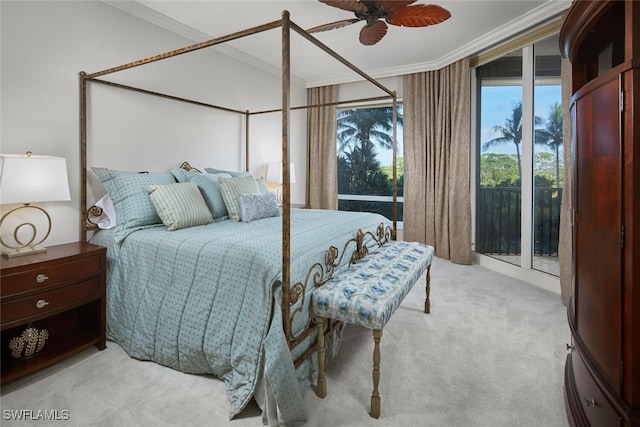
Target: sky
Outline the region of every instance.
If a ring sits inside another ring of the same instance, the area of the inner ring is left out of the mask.
[[[493,132],[492,127],[504,124],[506,119],[510,117],[513,106],[522,99],[522,86],[483,86],[481,98],[481,144],[500,135]],[[544,118],[548,116],[551,105],[561,100],[561,87],[557,85],[537,85],[534,92],[535,106],[535,115]],[[383,150],[378,147],[378,153],[377,157],[380,162],[381,166],[387,166],[392,164],[392,150]],[[513,142],[491,149],[491,153],[510,154],[515,154],[515,147]],[[398,126],[398,157],[402,157],[402,149],[403,131],[401,126]],[[535,151],[551,151],[543,147],[536,146]]]
[[[481,144],[501,135],[493,132],[492,128],[497,125],[503,125],[508,117],[510,117],[513,106],[518,102],[522,100],[522,86],[483,86],[481,97]],[[551,104],[561,101],[561,87],[558,85],[536,85],[534,95],[534,104],[535,102],[534,114],[539,117],[544,118],[548,116]],[[500,147],[494,147],[491,151],[492,153],[511,154],[515,154],[515,145],[512,143],[508,143]],[[541,147],[535,147],[536,151],[542,151]]]

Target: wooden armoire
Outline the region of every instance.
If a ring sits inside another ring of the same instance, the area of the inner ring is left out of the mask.
[[[574,426],[640,426],[640,117],[640,0],[574,1],[564,18],[560,36],[560,47],[564,56],[572,63],[573,94],[571,102],[572,143],[573,275],[572,294],[568,304],[568,320],[572,336],[565,369],[565,397],[569,423]]]

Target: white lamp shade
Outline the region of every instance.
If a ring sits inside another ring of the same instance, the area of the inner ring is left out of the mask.
[[[281,184],[283,183],[282,176],[282,172],[281,163],[277,163],[268,163],[267,168],[265,180],[269,183]],[[290,163],[289,173],[290,175],[290,183],[296,183],[295,174],[295,170],[294,163]]]
[[[70,201],[70,196],[66,164],[66,158],[47,156],[24,155],[0,155],[1,168],[0,175],[0,204],[27,203],[58,201]]]

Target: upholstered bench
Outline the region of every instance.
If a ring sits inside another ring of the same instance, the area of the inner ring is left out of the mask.
[[[370,415],[374,418],[380,417],[380,397],[378,389],[380,366],[380,341],[384,327],[410,290],[426,270],[426,288],[425,313],[430,313],[430,269],[433,256],[433,247],[416,242],[390,241],[365,257],[315,290],[312,295],[312,305],[318,326],[318,356],[319,372],[317,382],[317,395],[322,398],[326,396],[326,380],[324,370],[325,361],[324,338],[324,319],[331,319],[363,326],[373,330],[374,343],[373,364],[373,389]]]

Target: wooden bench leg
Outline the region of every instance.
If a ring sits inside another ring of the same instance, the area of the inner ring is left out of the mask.
[[[378,389],[380,374],[380,342],[382,334],[382,330],[373,330],[374,343],[373,362],[373,390],[371,400],[371,407],[370,416],[376,419],[379,418],[381,410],[380,397]]]
[[[317,334],[318,356],[318,369],[317,388],[316,392],[318,397],[323,398],[326,396],[326,389],[325,366],[325,357],[324,322],[324,318],[317,318]]]
[[[425,307],[424,311],[426,314],[430,314],[430,289],[431,283],[430,285],[431,280],[430,273],[431,269],[431,265],[430,264],[427,268],[426,277],[426,294]]]

